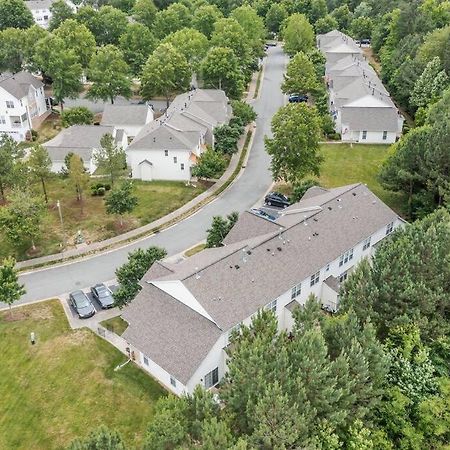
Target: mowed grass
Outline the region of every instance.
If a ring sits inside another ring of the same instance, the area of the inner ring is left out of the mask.
[[[2,363],[0,367],[0,448],[19,450],[48,450],[65,448],[75,437],[83,437],[101,424],[120,431],[128,444],[137,447],[142,443],[146,428],[152,416],[155,401],[166,393],[155,381],[135,366],[129,363],[117,372],[113,370],[117,365],[126,361],[126,357],[108,343],[86,329],[74,331],[69,328],[62,307],[56,299],[46,302],[14,309],[12,320],[7,312],[0,312],[0,349]],[[37,344],[32,347],[29,337],[31,331],[36,332]]]
[[[75,191],[68,180],[55,175],[52,179],[47,182],[47,190],[49,198],[48,211],[43,220],[41,237],[36,240],[37,252],[32,255],[26,253],[30,248],[17,249],[12,246],[0,232],[0,259],[12,254],[19,260],[24,260],[31,256],[37,257],[54,253],[61,251],[65,236],[67,244],[66,248],[73,248],[78,230],[82,233],[85,242],[94,242],[104,240],[149,223],[177,209],[204,191],[208,185],[198,183],[194,186],[186,186],[185,182],[167,181],[154,181],[150,182],[134,181],[135,189],[135,194],[138,198],[138,205],[132,213],[126,216],[122,228],[117,217],[106,213],[105,202],[105,197],[92,196],[89,187],[84,194],[82,204],[77,201]],[[62,228],[57,206],[58,199],[60,202],[64,226]],[[42,187],[37,183],[33,188],[37,195],[42,196]],[[92,178],[90,184],[109,181],[106,179]]]
[[[128,327],[128,323],[119,316],[117,316],[100,322],[101,325],[107,329],[120,336],[123,334]]]

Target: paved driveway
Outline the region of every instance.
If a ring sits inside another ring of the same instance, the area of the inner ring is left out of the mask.
[[[157,234],[142,239],[129,245],[78,261],[71,262],[24,274],[20,277],[20,281],[26,285],[27,293],[19,303],[26,303],[33,300],[56,296],[62,293],[90,286],[100,281],[113,279],[115,269],[126,261],[128,252],[139,247],[145,248],[156,245],[166,248],[169,255],[175,255],[205,239],[206,232],[214,215],[225,215],[233,211],[241,212],[250,208],[262,198],[272,184],[272,179],[269,171],[270,159],[264,148],[264,136],[270,134],[270,125],[273,115],[284,103],[285,98],[280,89],[286,62],[286,58],[280,46],[269,49],[260,98],[253,104],[258,114],[257,123],[257,130],[246,168],[242,175],[216,200],[210,203],[194,215],[179,223]]]

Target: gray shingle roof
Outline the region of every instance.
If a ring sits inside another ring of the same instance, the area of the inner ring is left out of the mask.
[[[32,86],[36,89],[42,88],[43,83],[38,79],[29,73],[22,71],[15,74],[7,73],[0,73],[0,87],[4,88],[8,92],[16,98],[20,99],[28,95],[29,87]]]
[[[298,203],[285,210],[293,221],[283,227],[282,234],[277,230],[219,248],[202,252],[178,264],[163,263],[163,268],[151,268],[144,278],[146,287],[124,312],[124,317],[130,324],[124,337],[158,364],[184,382],[189,379],[221,333],[242,321],[296,284],[305,279],[384,226],[397,218],[396,214],[376,197],[365,185],[355,184],[325,191],[314,188],[316,195],[308,195]],[[148,282],[180,280],[211,317],[213,322],[195,312]],[[256,222],[250,221],[246,213],[241,218],[253,227]],[[282,224],[283,217],[277,220],[278,229]],[[254,235],[266,230],[255,230]]]
[[[25,1],[25,5],[27,6],[29,10],[33,11],[34,10],[39,10],[50,9],[54,1],[55,0],[27,0],[29,1]]]
[[[351,130],[360,131],[385,131],[398,132],[398,121],[399,117],[396,108],[386,105],[386,107],[381,106],[377,107],[351,106],[352,104],[342,106],[341,111],[341,119],[342,125],[349,126]]]
[[[149,113],[149,107],[146,105],[132,104],[126,105],[106,104],[103,113],[101,123],[103,125],[119,126],[122,125],[145,125],[147,117]]]
[[[92,149],[100,147],[100,141],[104,134],[113,134],[115,127],[106,126],[84,125],[74,125],[70,127],[63,129],[59,134],[49,141],[42,145],[47,149],[52,162],[63,161],[66,155],[71,152],[75,153],[81,157],[86,162],[90,160],[92,155]]]

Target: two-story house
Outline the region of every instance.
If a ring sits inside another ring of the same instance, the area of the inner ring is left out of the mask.
[[[299,202],[284,210],[276,220],[272,221],[249,212],[243,213],[227,237],[223,247],[205,250],[179,263],[158,262],[153,265],[141,281],[142,290],[129,306],[124,309],[122,316],[129,326],[123,334],[138,364],[175,394],[191,393],[198,383],[209,389],[218,383],[227,370],[226,349],[232,331],[244,324],[250,324],[253,316],[262,308],[273,310],[277,317],[280,329],[290,330],[293,324],[292,311],[305,303],[310,294],[315,294],[325,310],[336,311],[339,305],[339,287],[361,258],[370,257],[377,245],[405,222],[361,183],[333,189],[311,188]]]
[[[33,16],[35,23],[43,28],[47,29],[49,27],[51,18],[52,16],[51,7],[55,0],[26,0],[25,4],[31,12]],[[65,3],[72,9],[73,13],[77,13],[77,7],[74,3],[69,0],[65,0]]]
[[[43,83],[38,79],[29,73],[21,71],[15,74],[7,73],[0,74],[0,134],[5,133],[20,142],[30,137],[31,130],[39,125],[49,113],[46,102]]]
[[[214,127],[228,122],[231,117],[231,108],[224,92],[220,90],[206,89],[197,89],[177,96],[162,117],[145,125],[140,131],[127,149],[127,161],[131,168],[133,178],[145,180],[176,180],[187,181],[191,180],[191,167],[195,165],[199,156],[206,149],[206,145],[214,145]]]

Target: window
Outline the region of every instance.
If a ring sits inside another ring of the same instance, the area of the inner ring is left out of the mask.
[[[173,387],[176,387],[176,381],[174,377],[170,376],[170,382]]]
[[[6,101],[6,107],[9,109],[13,109],[14,107],[14,102],[12,101]]]
[[[6,120],[5,116],[0,116],[0,124],[6,124]]]
[[[292,288],[291,293],[291,298],[292,300],[301,295],[301,283],[298,284]]]
[[[44,20],[48,20],[48,15],[44,15]]]
[[[204,380],[204,384],[206,389],[208,389],[214,386],[218,383],[218,368],[215,368],[210,372],[205,375]]]
[[[273,311],[271,312],[276,313],[277,302],[276,298],[275,300],[271,302],[265,306],[265,309],[268,310]]]
[[[353,248],[341,255],[339,262],[339,267],[340,267],[344,264],[345,264],[353,258]]]
[[[392,222],[388,224],[386,228],[386,235],[390,234],[393,230],[393,222]]]
[[[144,364],[148,366],[149,366],[149,361],[148,357],[144,356],[143,359]]]
[[[342,273],[339,277],[339,282],[342,283],[346,280],[348,275],[347,272]]]
[[[329,271],[330,267],[330,264],[327,264],[326,269],[326,271]]]
[[[387,131],[383,131],[383,134],[382,139],[385,140],[387,139]]]
[[[363,241],[363,251],[369,248],[370,246],[371,241],[371,237],[369,237]]]
[[[186,164],[182,163],[181,163],[180,167],[181,165],[181,170],[184,170],[185,169],[185,165]]]
[[[319,282],[320,275],[320,271],[317,272],[311,276],[310,283],[311,288],[313,286]]]
[[[366,140],[367,136],[367,131],[365,130],[363,131],[362,132],[362,140]]]
[[[177,162],[177,157],[173,157],[173,160],[176,165]]]
[[[168,154],[168,150],[164,150],[164,154],[167,158]]]

